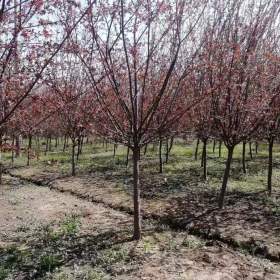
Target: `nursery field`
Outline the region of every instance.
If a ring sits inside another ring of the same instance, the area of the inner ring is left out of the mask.
[[[71,154],[70,147],[63,152],[62,144],[53,147],[46,154],[42,152],[40,157],[31,159],[30,165],[26,167],[26,156],[23,152],[11,165],[11,153],[3,154],[4,173],[0,194],[0,279],[214,279],[280,279],[280,172],[279,168],[280,156],[280,146],[275,145],[274,152],[273,185],[271,198],[266,192],[267,164],[267,145],[259,143],[257,155],[252,144],[252,160],[249,152],[246,156],[247,173],[243,175],[241,166],[242,147],[238,146],[235,150],[224,208],[220,210],[217,206],[217,196],[221,183],[225,163],[226,151],[223,146],[220,158],[217,149],[213,152],[212,142],[208,144],[207,158],[208,174],[205,181],[200,161],[201,152],[199,148],[198,160],[194,159],[195,144],[176,139],[169,156],[168,162],[163,164],[163,173],[159,174],[158,146],[150,144],[145,154],[142,150],[140,164],[140,178],[143,225],[143,238],[139,241],[132,241],[133,219],[133,200],[131,160],[126,165],[127,149],[119,145],[114,153],[114,146],[100,142],[85,144],[76,165],[77,169],[76,176],[71,176]]]

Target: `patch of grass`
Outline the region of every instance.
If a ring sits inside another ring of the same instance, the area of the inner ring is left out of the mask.
[[[202,248],[205,244],[205,242],[204,241],[193,236],[186,236],[188,237],[184,239],[182,243],[182,246],[186,247],[190,249],[197,249]]]
[[[110,265],[128,260],[128,251],[124,248],[120,246],[114,246],[114,247],[107,249],[103,250],[99,255],[98,258],[97,263],[104,267],[110,266]]]
[[[9,273],[9,272],[6,268],[1,265],[0,266],[0,280],[4,280],[8,277]]]
[[[51,272],[55,270],[55,268],[59,267],[60,266],[62,261],[61,262],[61,257],[60,257],[56,255],[49,254],[45,254],[40,257],[39,268],[40,271],[43,272]]]
[[[103,280],[108,279],[103,271],[97,269],[93,269],[91,270],[85,273],[87,274],[82,278],[85,280]]]
[[[145,254],[151,253],[153,251],[154,247],[154,245],[152,241],[147,239],[144,239],[143,242],[143,249]]]
[[[73,215],[72,215],[68,217],[67,217],[63,223],[62,224],[60,229],[62,234],[66,236],[73,236],[77,234],[79,232],[80,222],[77,216]]]

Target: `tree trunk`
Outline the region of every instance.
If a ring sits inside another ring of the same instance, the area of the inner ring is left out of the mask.
[[[220,139],[219,144],[219,158],[221,158],[221,151],[222,145],[222,141]]]
[[[214,140],[213,143],[213,154],[215,154],[216,142],[216,140]]]
[[[267,188],[269,196],[271,196],[272,192],[272,177],[273,161],[273,149],[274,139],[272,138],[270,139],[269,140],[269,151],[268,168],[268,173]]]
[[[169,157],[169,142],[167,138],[166,140],[166,144],[165,159],[165,163],[168,163]]]
[[[203,145],[201,157],[201,167],[205,166],[204,165],[204,145]]]
[[[134,203],[134,232],[133,239],[136,240],[140,240],[141,238],[141,222],[140,203],[140,191],[139,172],[139,148],[137,147],[133,149],[133,177],[134,197],[133,199]]]
[[[171,151],[174,143],[174,137],[171,137],[169,147],[168,153],[170,154]]]
[[[230,168],[232,160],[234,148],[234,146],[232,147],[227,147],[228,151],[228,155],[226,163],[226,167],[224,173],[222,185],[218,201],[218,205],[220,209],[222,209],[224,204],[224,199],[226,191],[227,185],[228,180],[230,172]]]
[[[66,146],[66,135],[64,138],[63,151],[64,152],[65,152]]]
[[[81,140],[82,139],[78,138],[77,149],[76,157],[76,161],[78,162],[80,154],[81,154]]]
[[[46,142],[45,153],[44,151],[45,157],[47,155],[48,147],[49,140],[50,139],[46,138]]]
[[[162,140],[160,137],[159,144],[159,172],[160,174],[163,173],[163,168],[162,153]]]
[[[72,143],[72,157],[71,164],[72,170],[71,175],[74,176],[76,175],[75,160],[75,150],[76,144],[73,140]]]
[[[16,157],[19,157],[20,155],[20,142],[19,137],[17,134],[15,141],[16,139]]]
[[[116,154],[117,144],[114,144],[113,149],[113,158],[115,158]]]
[[[195,153],[195,160],[199,159],[198,158],[198,150],[200,141],[201,140],[197,139]]]
[[[244,174],[246,174],[246,143],[247,142],[243,141],[242,152],[242,169]]]
[[[30,154],[32,146],[32,136],[29,135],[28,138],[28,144],[27,159],[27,166],[30,166]]]
[[[252,144],[253,143],[249,142],[249,148],[250,158],[252,161],[253,157],[252,148]]]
[[[203,140],[203,151],[202,155],[203,169],[203,179],[206,180],[207,180],[207,140]]]
[[[49,140],[49,144],[48,149],[49,147],[49,152],[53,151],[52,150],[52,139],[50,136]]]
[[[255,153],[257,156],[258,152],[258,142],[255,142]]]
[[[12,166],[14,163],[14,154],[15,156],[14,149],[15,142],[15,138],[13,135],[12,140],[12,147],[11,160]]]
[[[83,135],[81,138],[80,147],[80,151],[79,151],[81,155],[83,153],[84,139]]]
[[[126,166],[128,166],[129,160],[129,155],[130,149],[131,148],[127,147],[126,160]]]
[[[146,144],[144,148],[144,155],[146,155],[148,146],[148,144]]]
[[[2,135],[0,135],[0,185],[2,185],[2,175],[3,171],[2,160]]]

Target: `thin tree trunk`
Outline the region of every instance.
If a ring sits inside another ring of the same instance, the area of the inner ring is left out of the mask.
[[[137,147],[133,149],[133,178],[134,198],[133,197],[134,204],[134,232],[133,239],[136,240],[140,240],[141,238],[141,222],[140,203],[140,191],[139,172],[139,148]]]
[[[269,151],[268,168],[268,173],[267,188],[269,196],[271,196],[272,192],[272,177],[273,161],[273,149],[274,139],[272,138],[270,139],[269,140]]]
[[[174,141],[174,137],[175,136],[171,137],[169,146],[169,150],[168,153],[170,154],[171,151],[173,147]]]
[[[28,138],[28,144],[27,159],[27,166],[30,166],[30,154],[32,146],[32,136],[29,135]]]
[[[195,160],[199,159],[198,158],[198,150],[200,141],[198,137],[196,144],[195,155]]]
[[[2,175],[3,171],[2,158],[2,135],[0,135],[0,185],[2,185]]]
[[[83,152],[84,141],[84,137],[82,135],[81,139],[80,148],[80,154],[84,153]]]
[[[244,174],[246,174],[246,143],[247,142],[243,141],[242,152],[242,169]]]
[[[76,145],[74,141],[72,141],[72,157],[71,164],[72,170],[71,175],[74,176],[76,175],[75,160],[75,149]]]
[[[165,159],[165,163],[168,163],[169,157],[169,141],[170,140],[166,139],[166,148]]]
[[[205,166],[204,165],[204,145],[203,145],[201,157],[201,167]]]
[[[49,142],[48,138],[46,138],[46,142],[45,153],[44,151],[45,157],[47,155],[48,147],[48,140]]]
[[[253,143],[249,142],[249,148],[250,158],[252,161],[253,157],[252,148],[252,144]]]
[[[226,167],[224,173],[222,185],[220,193],[218,200],[218,205],[220,209],[222,209],[224,204],[224,199],[226,191],[227,185],[228,180],[230,172],[230,168],[232,160],[234,148],[234,146],[232,147],[227,147],[228,151],[227,161],[226,162]]]
[[[11,160],[12,166],[14,163],[14,155],[15,157],[14,148],[15,142],[15,138],[13,135],[12,140],[12,147]]]
[[[258,142],[255,142],[255,153],[257,156],[258,152]]]
[[[16,155],[14,156],[19,157],[20,155],[20,144],[19,137],[17,134],[16,139]]]
[[[214,138],[213,145],[213,152],[215,155],[216,142],[216,140]]]
[[[203,167],[203,179],[206,180],[207,180],[207,140],[203,140],[203,151],[202,155]]]
[[[59,147],[58,146],[58,138],[56,136],[55,141],[55,148]]]
[[[147,151],[148,144],[146,144],[144,148],[144,155],[146,155]]]
[[[64,138],[63,151],[64,152],[65,152],[66,146],[66,135]]]
[[[219,158],[221,158],[221,151],[222,145],[222,141],[220,139],[219,144]]]
[[[126,166],[128,166],[129,160],[129,155],[130,149],[131,148],[127,147],[126,160]]]
[[[113,149],[113,158],[115,158],[116,154],[117,144],[114,144]]]
[[[159,144],[159,172],[160,174],[163,173],[163,168],[162,153],[162,140],[160,137]]]
[[[49,152],[53,151],[52,150],[52,138],[50,136],[49,141],[49,146],[48,149],[49,147]]]

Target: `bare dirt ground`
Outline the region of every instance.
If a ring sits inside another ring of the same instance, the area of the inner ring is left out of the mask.
[[[6,175],[0,193],[0,279],[61,279],[121,279],[125,280],[132,279],[174,279],[212,280],[245,279],[252,280],[265,279],[269,280],[280,279],[280,265],[263,258],[254,257],[245,250],[234,250],[223,243],[199,238],[189,235],[185,232],[172,231],[168,227],[156,225],[149,221],[145,221],[144,230],[144,239],[140,242],[130,242],[132,217],[124,211],[114,210],[105,204],[94,203],[69,194],[34,185]],[[123,203],[123,199],[127,199],[127,207],[129,207],[129,194],[117,189],[108,182],[108,189],[104,187],[104,182],[95,179],[96,185],[86,177],[75,179],[71,178],[54,181],[52,185],[72,192],[91,195],[112,205]],[[7,278],[1,278],[1,272],[5,274]]]
[[[158,178],[158,182],[144,182],[142,191],[143,199],[143,212],[146,217],[160,218],[172,227],[179,229],[188,229],[208,237],[214,236],[218,239],[239,247],[244,247],[249,250],[254,254],[260,254],[273,260],[280,261],[280,208],[277,203],[280,199],[280,190],[275,190],[274,197],[276,203],[266,197],[264,193],[251,193],[247,194],[235,192],[228,193],[227,198],[228,203],[223,211],[216,209],[216,193],[206,185],[199,186],[185,186],[184,189],[173,194],[164,195],[163,191],[165,186],[159,187],[157,192],[163,195],[152,195],[148,192],[163,178]],[[126,212],[132,212],[131,190],[122,188],[114,181],[105,179],[96,175],[91,176],[83,175],[83,176],[72,178],[72,177],[53,180],[50,187],[60,191],[71,193],[79,197],[101,203],[117,209],[123,208]],[[21,171],[17,169],[17,173],[26,178],[33,178],[26,176],[24,169]]]

